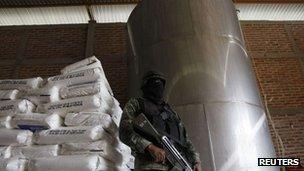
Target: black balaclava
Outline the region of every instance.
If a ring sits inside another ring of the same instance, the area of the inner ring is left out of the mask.
[[[158,104],[161,104],[163,102],[163,98],[165,87],[165,85],[164,80],[163,80],[159,78],[152,78],[147,81],[147,83],[142,87],[143,93],[143,97],[146,98],[147,98]]]

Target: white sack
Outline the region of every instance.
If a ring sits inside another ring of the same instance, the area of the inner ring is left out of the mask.
[[[22,93],[21,98],[26,99],[27,99],[37,105],[46,103],[55,102],[60,100],[59,93],[59,88],[56,86],[47,86],[42,88],[30,90],[26,92]]]
[[[32,113],[28,114],[19,114],[12,116],[11,123],[10,121],[10,126],[14,128],[24,129],[34,131],[38,130],[42,130],[52,128],[57,128],[61,126],[63,122],[62,118],[59,115],[55,114],[45,114],[35,113]]]
[[[62,69],[61,72],[63,74],[65,74],[77,71],[84,70],[85,67],[85,69],[92,68],[102,68],[101,63],[95,56],[94,56],[87,58],[77,62],[69,65]],[[103,70],[102,71],[104,74]]]
[[[94,111],[107,112],[107,111],[109,108],[108,104],[98,95],[93,95],[95,96],[87,96],[74,98],[62,100],[58,102],[50,103],[44,105],[44,109],[49,113],[56,113],[64,117],[67,113],[71,112],[90,111]]]
[[[60,144],[64,143],[81,142],[87,142],[100,140],[105,138],[109,136],[108,135],[101,126],[98,126],[94,127],[63,127],[55,129],[39,131],[34,134],[34,142],[38,144]]]
[[[10,158],[6,159],[1,159],[0,162],[0,170],[3,171],[26,171],[27,169],[28,164],[28,160],[23,158]]]
[[[119,152],[128,156],[131,155],[131,148],[123,143],[122,142],[118,142],[115,147],[115,150],[116,148]]]
[[[14,100],[18,98],[19,90],[15,90],[17,89],[13,90],[0,90],[0,100]]]
[[[47,113],[46,108],[45,110],[45,105],[47,104],[43,104],[41,103],[37,105],[36,108],[35,112],[40,113]]]
[[[120,105],[118,101],[114,98],[113,97],[114,102],[114,106],[113,104],[111,111],[109,112],[112,117],[113,120],[116,124],[118,126],[120,125],[120,121],[122,116],[123,111],[120,107]]]
[[[131,171],[129,170],[131,169],[126,166],[121,166],[114,168],[114,170],[112,171]],[[101,171],[100,169],[99,171]]]
[[[98,171],[129,171],[129,169],[127,168],[122,168],[118,166],[115,166],[115,164],[113,164],[110,162],[108,162],[107,165],[99,164],[97,169],[95,170]]]
[[[131,150],[131,148],[123,143],[119,141],[114,148],[115,151],[117,151],[117,153],[121,154],[122,158],[122,162],[125,164],[129,162],[131,157],[132,157]]]
[[[59,149],[59,145],[44,145],[42,146],[36,145],[32,146],[16,147],[12,147],[11,150],[11,156],[14,157],[28,158],[32,158],[49,157],[58,156],[60,148]]]
[[[37,77],[35,78],[25,79],[5,80],[0,80],[0,89],[5,90],[10,90],[15,89],[22,90],[26,90],[39,88],[42,84],[43,83],[43,79],[41,77]]]
[[[135,167],[134,163],[135,165],[135,157],[132,155],[131,155],[128,162],[127,161],[126,166],[130,169],[134,169]]]
[[[112,144],[105,140],[101,140],[99,141],[83,143],[70,143],[62,144],[62,148],[61,153],[63,155],[69,155],[88,154],[97,154],[111,161],[116,164],[121,165],[123,162],[123,154],[113,147],[113,144]]]
[[[126,165],[120,166],[111,166],[107,167],[100,165],[96,171],[130,171],[130,170]]]
[[[100,94],[107,103],[112,104],[114,103],[113,100],[110,89],[109,91],[105,85],[106,84],[104,80],[102,79],[101,79],[97,81],[99,82],[86,83],[86,84],[75,85],[71,86],[63,87],[60,89],[60,97],[63,99],[77,97],[92,95],[96,94]]]
[[[104,129],[112,134],[114,134],[118,131],[118,127],[117,126],[112,119],[110,115],[98,112],[81,112],[77,113],[68,113],[65,118],[65,125],[70,126],[94,126],[101,125]]]
[[[12,115],[20,113],[29,113],[34,111],[36,107],[34,104],[27,100],[11,100],[7,101],[0,101],[0,115]]]
[[[48,78],[48,85],[57,85],[62,87],[65,86],[75,85],[87,83],[94,82],[102,78],[102,74],[100,68],[95,68],[91,69],[69,73],[63,75],[59,75]]]
[[[29,170],[32,171],[96,171],[99,162],[105,165],[106,165],[106,162],[99,158],[98,156],[94,155],[74,155],[72,156],[61,156],[45,158],[38,158],[31,160],[30,164],[29,165]]]
[[[11,146],[1,146],[0,149],[0,159],[7,158],[11,157]]]
[[[112,96],[113,96],[113,93],[111,88],[106,78],[105,73],[103,69],[100,61],[94,56],[87,58],[83,60],[72,64],[67,66],[63,69],[61,71],[62,74],[65,74],[78,71],[90,69],[95,68],[99,68],[101,73],[101,75],[104,79],[105,83],[105,85],[109,91]]]
[[[84,142],[66,143],[62,144],[62,151],[61,149],[62,154],[67,154],[71,152],[75,152],[79,151],[83,152],[98,151],[102,151],[106,148],[105,147],[106,144],[113,145],[114,141],[115,141],[114,138],[108,135],[107,134],[103,140],[101,140],[90,142]]]
[[[4,129],[0,129],[0,145],[4,145],[2,146],[9,145],[15,146],[26,145],[30,145],[32,141],[33,132],[26,130],[16,130]]]
[[[11,129],[12,128],[10,124],[11,118],[13,117],[9,116],[3,116],[5,117],[0,117],[0,128],[6,128]]]

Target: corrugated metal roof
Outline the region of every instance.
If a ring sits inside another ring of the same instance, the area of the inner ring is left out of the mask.
[[[89,17],[85,6],[69,6],[67,7],[46,7],[24,8],[0,8],[0,25],[4,26],[15,25],[36,25],[59,24],[75,24],[88,23]],[[91,6],[91,10],[93,18],[99,23],[107,23],[126,22],[130,14],[136,5],[134,4],[129,4],[127,5],[95,5]]]
[[[94,5],[101,4],[120,4],[133,3],[137,3],[141,0],[0,0],[0,7],[26,7],[45,6],[60,6],[67,5],[65,6],[76,5],[81,5],[90,4]]]
[[[121,22],[125,22],[127,21],[130,14],[135,7],[137,5],[95,5],[97,6],[92,6],[92,14],[97,23],[106,23]]]
[[[4,26],[13,25],[37,25],[58,24],[63,24],[84,23],[88,23],[89,19],[89,17],[86,9],[85,6],[71,6],[67,7],[46,7],[24,8],[0,8],[0,25]]]
[[[296,4],[236,4],[236,7],[239,11],[239,19],[242,20],[256,20],[277,21],[304,21],[304,3],[300,3]]]
[[[44,6],[49,6],[76,5],[93,4],[91,5],[111,4],[120,4],[133,3],[137,3],[141,1],[142,0],[0,0],[0,8],[7,7],[23,7]],[[233,0],[233,2],[238,3],[303,3],[303,0]]]
[[[56,24],[88,23],[89,17],[87,12],[85,6],[69,6],[67,7],[46,7],[24,8],[0,8],[0,25],[4,26],[11,25],[33,25]],[[259,20],[282,21],[292,21],[296,20],[300,21],[304,21],[304,4],[236,4],[236,8],[240,11],[239,14],[239,20]],[[91,6],[91,10],[93,18],[99,23],[127,22],[127,20],[131,12],[134,8],[136,4],[130,4],[128,5],[95,5]]]

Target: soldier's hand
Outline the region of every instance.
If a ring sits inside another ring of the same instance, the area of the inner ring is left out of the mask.
[[[201,171],[201,164],[202,163],[198,162],[194,165],[194,171]]]
[[[156,162],[160,162],[164,163],[166,159],[166,152],[162,149],[152,144],[150,144],[147,148],[147,149],[155,158]]]

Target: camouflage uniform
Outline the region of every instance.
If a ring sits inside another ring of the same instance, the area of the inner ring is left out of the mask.
[[[140,106],[139,101],[137,98],[131,98],[125,106],[123,111],[122,122],[121,120],[120,131],[120,137],[121,141],[130,146],[136,157],[135,164],[135,170],[169,170],[169,165],[167,164],[156,163],[152,157],[149,153],[150,152],[145,151],[146,147],[150,145],[152,143],[146,139],[145,139],[138,134],[133,130],[133,126],[132,122],[134,118],[140,114],[142,110]],[[197,154],[192,143],[189,139],[186,132],[185,133],[185,138],[186,137],[184,146],[186,147],[188,151],[187,152],[192,164],[193,164],[200,161],[198,152]],[[183,122],[179,124],[184,128]]]

